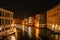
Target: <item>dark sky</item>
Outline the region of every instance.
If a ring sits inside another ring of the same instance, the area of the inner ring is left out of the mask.
[[[32,16],[36,14],[36,12],[41,12],[42,13],[47,10],[58,4],[60,1],[58,0],[0,0],[0,6],[1,8],[5,8],[6,9],[14,12],[15,16],[15,17],[19,17],[22,18],[26,16],[29,17],[27,16]]]

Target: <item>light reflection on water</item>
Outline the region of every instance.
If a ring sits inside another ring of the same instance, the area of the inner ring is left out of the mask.
[[[15,35],[12,35],[5,37],[6,38],[2,40],[16,40],[16,39]]]
[[[24,25],[22,29],[23,31],[22,32],[20,32],[20,34],[17,34],[17,36],[20,36],[19,38],[18,37],[16,38],[16,36],[14,35],[9,36],[5,40],[16,40],[16,39],[19,39],[20,40],[23,39],[24,40],[24,37],[21,37],[22,36],[28,37],[27,39],[30,40],[29,38],[31,38],[31,40],[33,39],[33,40],[38,40],[39,37],[39,33],[40,33],[38,28],[35,29],[35,32],[33,32],[32,28],[33,29],[32,27],[28,27],[28,32],[27,32],[28,34],[24,33],[25,31],[24,31]],[[34,38],[31,37],[34,36]],[[34,34],[31,33],[33,32]],[[34,39],[35,37],[36,39]],[[35,32],[37,32],[35,33]],[[20,30],[19,30],[20,31]],[[23,33],[23,34],[22,33]],[[35,36],[34,35],[35,35]],[[20,38],[20,39],[19,38]]]
[[[39,30],[40,29],[36,28],[36,40],[38,40],[39,36]]]
[[[29,37],[33,36],[31,34],[31,27],[29,27],[29,31],[28,34],[29,32]]]
[[[24,24],[22,27],[23,35],[24,37]]]
[[[16,40],[15,36],[10,36],[10,40]]]

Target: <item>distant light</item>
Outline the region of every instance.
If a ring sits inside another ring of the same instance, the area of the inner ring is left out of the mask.
[[[54,29],[54,24],[52,24],[52,29]]]
[[[59,26],[59,32],[60,30],[60,24]]]
[[[55,27],[56,28],[59,26],[56,24]]]

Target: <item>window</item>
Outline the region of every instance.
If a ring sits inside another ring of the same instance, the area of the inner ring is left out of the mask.
[[[0,11],[0,15],[1,17],[1,13]]]
[[[56,16],[56,14],[53,15]]]
[[[1,23],[3,24],[0,25],[4,25],[4,19],[1,19]]]
[[[4,31],[4,28],[0,28],[0,32]]]
[[[60,12],[58,14],[60,17]]]
[[[9,14],[12,16],[9,17],[13,17],[13,14]]]
[[[10,28],[11,27],[6,27],[5,30],[9,30]]]
[[[10,20],[5,20],[5,24],[10,24]]]
[[[10,14],[9,13],[5,13],[5,17],[10,17]]]
[[[57,14],[57,16],[60,16],[60,10]]]
[[[4,16],[4,12],[1,12],[1,15]]]
[[[12,24],[12,20],[11,19],[10,24]]]

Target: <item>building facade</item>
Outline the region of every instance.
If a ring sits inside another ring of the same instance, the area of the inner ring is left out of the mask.
[[[34,26],[34,17],[28,17],[28,23],[30,26]]]
[[[45,27],[45,23],[44,14],[40,13],[42,14],[37,14],[35,17],[35,26],[39,27],[38,26],[41,28],[44,28]]]
[[[0,36],[3,36],[11,34],[15,32],[14,30],[17,30],[13,27],[11,27],[12,22],[13,18],[13,12],[6,10],[2,8],[0,8]]]
[[[55,40],[60,40],[60,4],[57,5],[51,9],[47,11],[47,28],[53,31],[51,34],[52,34],[52,38],[53,36]]]
[[[47,28],[48,28],[55,31],[59,31],[60,29],[60,4],[57,5],[53,8],[47,11]]]

